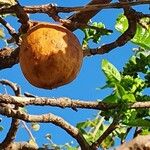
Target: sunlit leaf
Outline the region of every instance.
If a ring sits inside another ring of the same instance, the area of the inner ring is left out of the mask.
[[[101,146],[103,149],[107,149],[112,146],[114,145],[114,140],[112,136],[110,134],[109,136],[105,138],[101,145]]]
[[[150,128],[142,128],[141,131],[140,135],[146,135],[150,134]]]
[[[134,94],[126,93],[128,94],[124,94],[122,97],[123,101],[130,102],[136,102],[136,100]]]
[[[103,101],[107,103],[117,103],[118,101],[118,97],[116,93],[116,92],[104,98]]]
[[[142,18],[142,23],[143,21],[146,25],[147,23],[147,28],[142,26],[138,24],[137,26],[136,33],[134,37],[131,41],[137,45],[146,49],[150,49],[150,25],[148,25],[148,22],[150,22],[150,18]],[[115,28],[122,33],[126,31],[128,27],[128,22],[126,17],[122,14],[117,18],[117,19],[116,23]]]
[[[98,30],[91,28],[85,28],[81,30],[84,32],[84,38],[82,44],[83,48],[89,47],[88,46],[88,44],[90,40],[94,43],[99,43],[101,39],[102,36],[111,34],[111,33],[110,31],[106,29],[104,24],[100,22],[95,22],[91,24],[91,26],[96,27],[99,29],[100,30]]]
[[[119,96],[122,100],[122,98],[126,93],[126,89],[125,91],[124,87],[119,84],[116,84],[115,87],[116,87],[115,90],[118,95],[118,98]]]
[[[121,80],[121,76],[119,72],[114,65],[113,65],[108,61],[105,59],[103,59],[102,62],[102,69],[105,74],[106,77],[108,81],[113,82],[117,82],[115,81],[120,82]]]

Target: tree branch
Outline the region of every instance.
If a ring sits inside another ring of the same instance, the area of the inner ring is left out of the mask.
[[[121,106],[117,103],[113,103],[97,102],[95,99],[95,101],[77,100],[73,99],[75,100],[66,97],[56,98],[37,97],[22,97],[7,95],[6,94],[4,95],[0,94],[0,103],[11,104],[13,104],[21,107],[29,105],[44,106],[51,106],[63,108],[71,108],[75,109],[80,108],[89,109],[93,109],[106,111],[109,109],[115,109],[120,107]],[[137,109],[146,108],[150,108],[150,101],[142,102],[142,99],[141,102],[129,103],[128,105],[128,109]]]
[[[3,141],[0,145],[0,149],[5,149],[9,147],[14,140],[16,135],[16,133],[18,129],[20,121],[18,119],[12,118],[11,126],[4,140]],[[0,82],[1,84],[9,86],[14,92],[15,94],[15,96],[20,96],[21,94],[21,90],[19,86],[14,83],[7,80],[0,80]],[[17,106],[18,105],[14,106],[14,110],[18,110],[20,108]],[[8,106],[12,107],[10,104]]]
[[[124,2],[120,3],[120,2],[111,3],[101,4],[97,4],[93,2],[92,4],[88,5],[85,7],[86,6],[69,7],[61,7],[51,4],[40,5],[32,6],[22,6],[22,7],[26,13],[32,13],[30,14],[37,13],[46,13],[48,12],[53,13],[55,9],[56,13],[68,13],[78,11],[85,11],[83,12],[96,10],[103,9],[110,9],[115,8],[113,9],[117,8],[116,9],[122,8],[127,5],[133,6],[145,4],[150,4],[149,0],[143,0],[141,1],[136,1]],[[0,14],[16,13],[15,12],[14,10],[13,7],[10,7],[8,8],[1,8],[0,10]]]
[[[19,19],[19,21],[21,24],[21,31],[24,33],[26,33],[28,30],[30,26],[29,22],[29,18],[27,14],[24,10],[22,6],[20,5],[18,1],[17,0],[17,4],[13,6],[12,7],[14,11],[14,12]]]
[[[12,142],[14,143],[10,143],[12,144],[10,145],[6,148],[5,149],[6,150],[41,150],[39,148],[34,145],[30,144],[27,142]],[[3,150],[4,150],[4,149],[3,149]]]
[[[0,79],[0,84],[9,86],[11,88],[15,94],[15,96],[21,96],[21,88],[16,84],[8,80],[2,79],[1,81]]]
[[[9,34],[13,37],[17,44],[19,41],[19,37],[14,28],[12,28],[12,26],[1,17],[0,18],[0,23],[8,30]]]
[[[118,150],[131,150],[132,148],[132,150],[136,149],[141,150],[150,150],[150,135],[146,135],[142,136],[138,136],[129,142],[127,143],[122,144],[122,145],[115,149]]]
[[[1,107],[0,105],[0,114],[4,115],[8,117],[13,117],[11,118],[19,119],[23,120],[27,122],[37,122],[48,123],[52,123],[56,125],[57,126],[61,127],[63,129],[74,138],[76,139],[83,150],[85,150],[83,149],[89,150],[89,145],[86,141],[82,135],[79,131],[78,129],[71,125],[62,118],[55,115],[51,113],[47,114],[39,115],[30,115],[26,113],[21,111],[22,110],[16,110],[6,106],[7,107]]]
[[[136,12],[132,9],[128,9],[128,11],[125,11],[125,16],[127,17],[128,21],[128,29],[119,37],[113,42],[102,46],[102,47],[95,49],[84,50],[84,56],[89,56],[98,54],[102,54],[107,53],[114,49],[114,48],[123,46],[124,45],[130,40],[133,38],[136,32],[137,20],[137,18],[135,14],[137,14],[137,12]]]
[[[85,11],[80,11],[75,13],[67,19],[71,20],[73,22],[88,23],[89,20],[93,17],[100,11],[102,10],[100,9],[96,10],[94,10],[83,12]],[[96,0],[92,0],[91,2],[84,6],[85,7],[86,7],[97,4],[107,4],[111,2],[111,0],[100,0],[102,1]],[[70,26],[66,26],[69,30],[73,31],[77,29],[77,28],[72,27]]]
[[[14,50],[8,47],[6,47],[0,50],[0,70],[8,68],[12,68],[11,67],[19,62],[19,48],[17,48]]]

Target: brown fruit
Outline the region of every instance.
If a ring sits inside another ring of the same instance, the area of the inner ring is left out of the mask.
[[[83,58],[83,54],[81,46],[78,40],[74,34],[70,31],[64,27],[60,25],[45,23],[39,23],[33,27],[23,36],[22,41],[20,48],[20,52],[19,56],[20,64],[22,71],[27,80],[33,85],[40,88],[49,89],[55,88],[66,84],[74,80],[78,73],[80,69],[82,62]]]

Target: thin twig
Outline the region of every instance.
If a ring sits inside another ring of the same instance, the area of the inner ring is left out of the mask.
[[[102,8],[101,8],[97,10],[92,10],[84,12],[85,11],[78,11],[74,13],[74,14],[67,18],[68,19],[72,21],[72,22],[76,22],[83,23],[87,24],[91,18],[93,18],[96,14],[102,10]],[[100,4],[98,5],[103,4],[101,5],[105,4],[108,4],[113,0],[91,0],[88,4],[83,7],[88,7],[90,6]],[[66,26],[69,30],[74,31],[78,28],[76,28],[71,26]]]
[[[33,141],[36,141],[33,135],[32,134],[32,133],[28,127],[25,121],[21,121],[21,123],[22,123],[24,128],[25,128],[28,133],[30,137]]]
[[[9,33],[13,38],[16,42],[17,43],[19,43],[19,37],[14,28],[7,22],[1,17],[0,18],[0,23],[7,29]]]
[[[21,96],[21,89],[17,84],[5,79],[1,79],[0,82],[1,84],[6,85],[10,87],[11,87],[11,88],[15,94],[15,96]]]
[[[121,144],[125,143],[126,141],[125,140],[130,132],[132,128],[133,127],[128,127],[126,131],[125,137],[122,139],[121,140]]]
[[[99,32],[108,32],[112,33],[113,31],[109,29],[100,28],[95,26],[90,25],[83,23],[74,22],[69,20],[61,19],[57,20],[65,26],[71,26],[75,28],[88,28],[97,30]]]
[[[21,32],[26,33],[28,30],[30,26],[29,22],[29,18],[27,14],[24,10],[22,6],[20,5],[18,1],[17,0],[17,4],[13,6],[12,6],[14,11],[15,11],[16,16],[19,18],[19,22],[21,23]]]
[[[18,131],[19,123],[20,123],[19,119],[13,118],[12,119],[11,126],[4,140],[3,141],[0,145],[0,149],[4,149],[8,147],[9,147],[14,140],[16,135],[17,129]],[[16,84],[10,81],[6,80],[0,80],[0,82],[1,84],[9,86],[14,92],[15,94],[15,96],[19,96],[21,95],[21,91],[20,87]],[[14,107],[14,110],[18,110],[19,108],[16,104]],[[11,105],[6,106],[9,107],[11,107]]]

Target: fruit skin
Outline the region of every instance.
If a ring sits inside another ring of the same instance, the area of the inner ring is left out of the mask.
[[[38,24],[31,28],[22,38],[22,42],[20,48],[19,59],[21,68],[24,75],[27,80],[33,85],[40,88],[48,89],[52,89],[66,84],[70,82],[75,79],[81,67],[83,58],[83,52],[80,44],[76,36],[70,31],[66,28],[60,25],[53,24],[47,23],[38,23]]]

